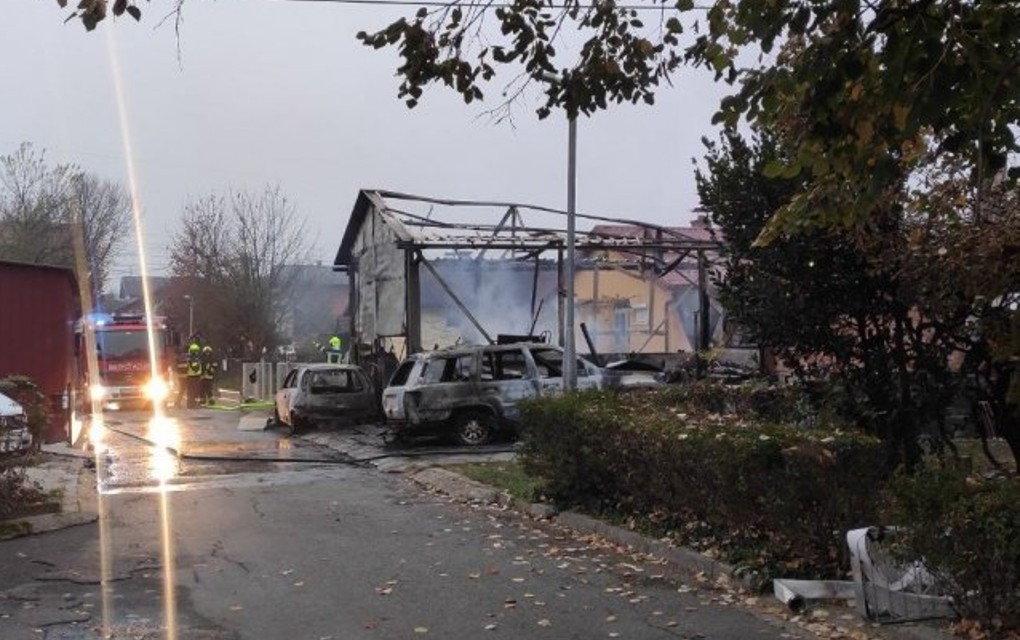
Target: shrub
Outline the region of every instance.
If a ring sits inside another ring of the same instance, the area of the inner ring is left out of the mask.
[[[939,466],[929,463],[912,475],[900,474],[890,486],[891,501],[885,512],[889,521],[900,523],[905,529],[901,542],[901,553],[921,557],[943,591],[951,596],[961,615],[979,621],[987,630],[1000,631],[1020,629],[1020,487],[1020,478],[980,478],[968,475],[964,470]]]
[[[798,428],[754,418],[761,415],[777,419],[791,402],[785,391],[758,391],[741,395],[726,387],[693,386],[652,392],[615,395],[603,392],[577,393],[525,402],[522,406],[522,462],[527,470],[547,480],[546,492],[559,502],[622,516],[646,519],[682,538],[686,535],[710,536],[709,544],[729,547],[732,552],[752,545],[755,568],[762,572],[831,577],[840,570],[845,529],[875,522],[876,496],[887,474],[883,466],[884,453],[878,440],[838,430]]]

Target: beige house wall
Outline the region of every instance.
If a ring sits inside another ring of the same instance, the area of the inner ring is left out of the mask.
[[[603,269],[584,269],[575,273],[576,314],[578,323],[585,322],[599,353],[626,352],[664,353],[693,350],[672,307],[670,289],[657,281],[640,277],[639,273],[611,267]],[[579,352],[587,354],[588,348],[579,330],[576,338]]]

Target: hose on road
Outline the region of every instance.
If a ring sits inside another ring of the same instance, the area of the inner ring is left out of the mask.
[[[450,455],[511,453],[516,449],[512,446],[503,445],[463,448],[465,447],[399,450],[362,458],[335,458],[281,457],[237,456],[198,454],[187,453],[170,446],[160,444],[142,436],[104,424],[102,428],[122,436],[141,442],[150,447],[163,449],[180,460],[208,462],[251,462],[328,464],[367,467],[371,462],[391,458],[416,458],[437,455]]]

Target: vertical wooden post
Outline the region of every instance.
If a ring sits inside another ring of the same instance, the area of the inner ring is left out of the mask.
[[[405,317],[406,321],[405,331],[407,344],[405,348],[408,355],[422,351],[422,338],[421,331],[422,327],[419,262],[417,249],[406,249],[405,254],[406,294],[406,309]]]

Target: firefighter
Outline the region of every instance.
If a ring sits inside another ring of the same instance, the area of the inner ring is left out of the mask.
[[[198,343],[193,341],[188,347],[187,374],[187,393],[188,397],[187,404],[189,408],[193,407],[200,396],[201,388],[200,390],[203,365],[201,355],[201,348]]]
[[[202,348],[202,354],[201,361],[202,365],[201,382],[201,401],[203,405],[209,406],[213,404],[213,393],[215,376],[218,369],[218,364],[213,356],[213,351],[211,346],[207,345]]]
[[[325,352],[327,363],[338,363],[342,361],[342,340],[339,336],[334,334],[328,339],[326,347],[316,343],[316,345],[321,351]]]

